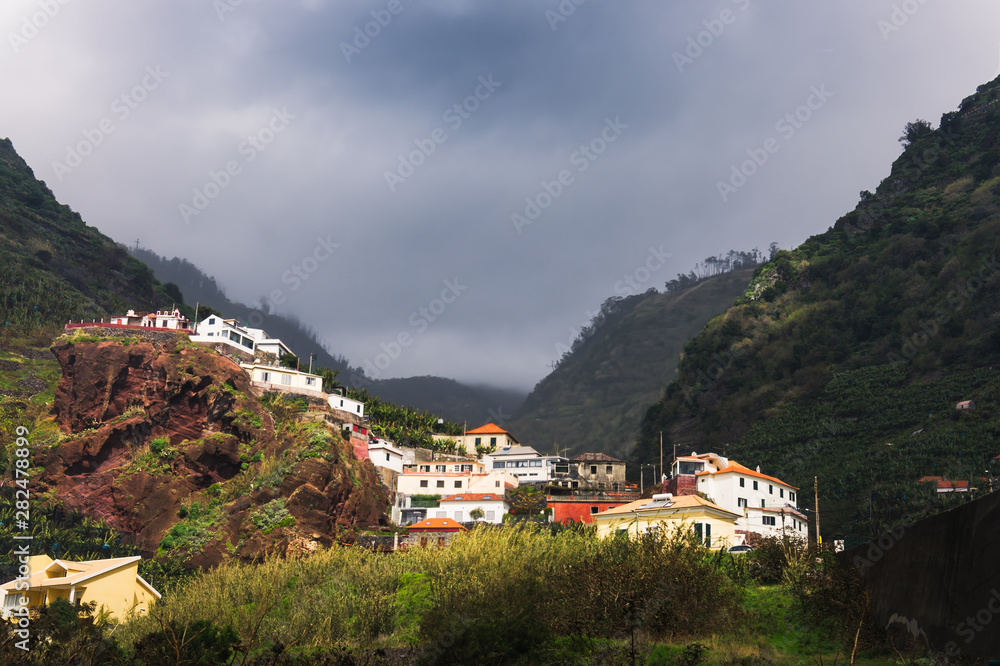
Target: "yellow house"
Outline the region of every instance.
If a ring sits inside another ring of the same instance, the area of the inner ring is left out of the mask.
[[[690,529],[708,548],[723,549],[738,543],[735,531],[736,521],[740,516],[696,495],[673,496],[669,494],[658,494],[649,499],[642,499],[598,513],[592,516],[598,535],[604,537],[621,533],[636,535],[658,530]]]
[[[64,560],[53,560],[44,554],[27,558],[26,576],[20,577],[0,586],[0,599],[3,616],[7,618],[12,610],[22,605],[22,598],[26,598],[28,608],[36,608],[62,598],[70,603],[96,601],[99,608],[106,608],[115,619],[121,620],[131,614],[147,612],[151,603],[161,598],[160,594],[138,574],[138,564],[141,556],[76,562]],[[27,590],[22,589],[26,581],[28,586]]]

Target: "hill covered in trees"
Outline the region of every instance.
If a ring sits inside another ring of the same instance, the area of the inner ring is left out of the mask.
[[[905,150],[875,192],[863,191],[857,208],[792,251],[781,251],[758,270],[738,302],[686,345],[676,378],[646,414],[632,462],[647,462],[658,456],[659,436],[686,451],[724,450],[745,465],[756,466],[810,491],[818,476],[824,534],[863,538],[941,507],[932,490],[915,482],[923,475],[947,476],[989,489],[997,477],[988,460],[1000,454],[1000,267],[996,253],[1000,246],[1000,79],[982,86],[954,112],[944,114],[937,129],[923,119],[907,125],[901,138]],[[973,412],[955,412],[957,401],[975,400]]]
[[[505,426],[522,441],[542,451],[559,450],[564,456],[588,451],[601,451],[624,458],[637,435],[645,408],[660,397],[663,387],[672,379],[683,345],[701,330],[707,322],[731,305],[745,290],[753,271],[741,262],[751,258],[758,263],[765,257],[757,251],[746,253],[731,252],[728,264],[711,256],[705,263],[667,283],[665,294],[652,289],[644,293],[607,299],[589,326],[584,328],[550,374],[539,383]]]
[[[45,183],[35,178],[33,171],[17,153],[9,139],[0,139],[0,331],[18,335],[39,327],[60,326],[72,319],[98,319],[131,307],[150,310],[167,307],[179,299],[160,283],[146,266],[129,256],[125,248],[85,223],[79,214],[57,201]]]

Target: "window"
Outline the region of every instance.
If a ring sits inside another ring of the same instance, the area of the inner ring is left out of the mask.
[[[460,480],[456,480],[454,483],[454,488],[462,488],[462,481]]]
[[[291,383],[291,376],[286,374],[282,374],[281,379],[281,384],[284,385],[290,385]]]
[[[780,488],[779,489],[779,497],[784,497],[784,490]]]
[[[306,382],[307,386],[315,386],[315,378],[308,377],[307,379],[306,377]]]
[[[761,499],[761,508],[762,508],[766,507],[766,503],[764,499]]]
[[[438,472],[442,472],[442,473],[447,471],[447,466],[445,465],[436,465],[435,467],[435,471]]]
[[[439,488],[444,488],[445,484],[444,480],[439,480],[437,481],[436,482],[436,487]]]
[[[707,547],[711,547],[711,523],[694,523],[694,532],[697,540],[702,543]]]
[[[773,485],[771,484],[769,484],[769,494],[773,494]]]
[[[759,481],[755,480],[753,482],[753,490],[758,490],[758,482]]]
[[[607,465],[606,468],[606,474],[612,474],[613,472],[613,468],[611,465]]]
[[[569,472],[569,464],[555,464],[555,471],[558,475],[559,473],[568,474]]]
[[[497,443],[497,438],[495,437],[491,437],[490,439],[490,443],[491,447],[495,447]]]
[[[215,318],[213,317],[208,320],[208,325],[215,325]]]
[[[435,518],[445,518],[448,516],[447,515],[446,511],[436,511],[435,514]]]
[[[359,413],[361,412],[361,407],[359,404],[356,409],[356,412]]]
[[[270,378],[271,374],[270,372],[262,372],[262,381],[266,382],[270,382]]]
[[[776,518],[773,516],[762,516],[763,525],[770,526],[776,526]]]
[[[738,507],[740,507],[744,508],[748,507],[748,500],[744,498],[738,498]]]
[[[475,440],[475,446],[481,446],[482,441],[481,438],[482,437],[476,437]]]
[[[597,506],[591,506],[590,509],[590,514],[593,515],[599,513],[599,507]]]
[[[422,547],[426,547],[428,542],[428,538],[426,536],[422,536],[420,539],[420,546]]]
[[[421,488],[427,488],[428,486],[428,480],[422,480],[419,482]]]
[[[456,511],[454,517],[455,521],[460,523],[463,522],[463,512],[461,511]]]
[[[420,465],[419,470],[421,472],[430,472],[430,466],[428,465]]]
[[[390,454],[388,453],[385,454],[386,460],[388,462],[392,461],[391,460]]]
[[[796,501],[795,500],[795,493],[790,491],[789,494],[789,500],[792,502]]]
[[[542,467],[542,461],[540,460],[532,460],[530,461],[529,462],[529,466],[532,467]]]
[[[486,513],[485,518],[487,521],[491,521],[495,520],[495,511],[491,510],[484,512]]]
[[[739,487],[745,487],[745,478],[741,477],[740,479],[739,477]]]
[[[597,467],[596,465],[592,465],[591,467],[590,465],[590,472],[592,475],[596,475],[597,473]]]
[[[495,482],[495,487],[499,488],[500,486],[500,481],[498,480],[496,481]]]
[[[493,468],[496,469],[501,469],[505,468],[505,462],[503,461],[494,461],[493,464]]]

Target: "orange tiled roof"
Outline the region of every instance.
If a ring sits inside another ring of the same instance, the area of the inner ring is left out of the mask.
[[[721,474],[725,473],[736,472],[750,476],[759,478],[781,484],[794,490],[799,490],[799,488],[791,485],[775,477],[769,476],[748,468],[734,461],[729,461],[729,466],[724,469],[715,471],[707,471],[697,472],[695,476]]]
[[[444,518],[429,518],[408,527],[410,531],[442,531],[446,532],[453,531],[465,531],[466,529],[459,523],[452,519]]]
[[[659,507],[647,510],[651,512],[666,511],[674,511],[686,509],[696,509],[702,507],[711,508],[726,513],[731,514],[735,517],[741,517],[738,513],[723,508],[696,495],[681,495],[671,498],[672,505],[668,507]],[[603,516],[625,514],[638,510],[654,501],[648,498],[639,500],[600,512],[595,516]]]
[[[466,434],[509,434],[509,433],[492,422],[471,430],[468,430]]]
[[[439,500],[439,502],[454,501],[476,502],[483,501],[505,501],[504,493],[460,493],[445,497]]]

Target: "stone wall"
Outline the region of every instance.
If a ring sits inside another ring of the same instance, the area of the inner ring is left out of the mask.
[[[871,592],[877,622],[895,633],[906,633],[922,644],[926,644],[939,656],[996,659],[1000,656],[1000,492],[995,492],[957,508],[896,529],[871,542],[841,553],[839,557],[856,565]]]

